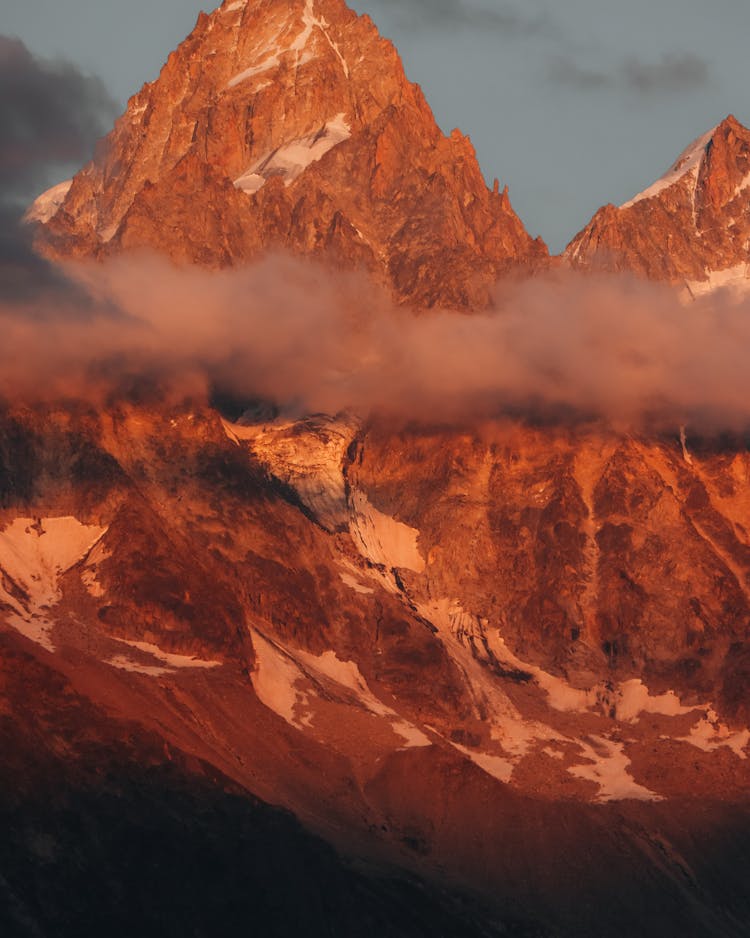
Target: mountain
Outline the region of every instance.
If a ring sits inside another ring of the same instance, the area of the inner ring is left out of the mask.
[[[664,176],[619,208],[612,205],[603,206],[566,248],[564,256],[575,269],[614,271],[631,271],[651,279],[686,285],[694,296],[722,286],[734,285],[746,290],[750,247],[750,131],[730,116],[688,147]]]
[[[292,936],[300,924],[279,912],[304,886],[312,934],[372,934],[374,908],[398,935],[424,935],[438,922],[443,934],[658,935],[677,926],[684,935],[734,935],[750,913],[744,888],[750,855],[748,666],[750,523],[744,491],[750,465],[747,452],[693,451],[688,462],[677,440],[623,438],[599,428],[535,428],[520,422],[480,433],[405,429],[332,418],[231,423],[209,408],[121,403],[102,412],[71,406],[5,409],[0,430],[3,710],[3,804],[15,833],[4,846],[3,885],[12,934],[73,934],[48,925],[55,909],[73,923],[117,909],[118,889],[133,888],[127,921],[159,934],[153,916],[209,922],[220,895],[238,917],[249,900],[269,933]],[[285,859],[301,851],[320,875],[367,895],[358,932],[338,900],[318,906],[328,887]],[[201,875],[201,844],[227,874],[221,881]],[[179,885],[186,849],[197,865],[187,901]],[[78,859],[63,877],[68,889],[41,900],[71,854]],[[268,880],[264,855],[284,871]],[[144,835],[143,860],[128,860]],[[292,811],[301,827],[272,812]]]
[[[264,935],[504,936],[740,938],[750,922],[750,701],[750,452],[741,437],[703,438],[687,430],[621,429],[586,416],[517,412],[444,424],[366,413],[309,414],[221,394],[166,394],[136,370],[95,404],[68,391],[66,400],[0,399],[0,807],[7,832],[0,849],[0,922],[6,935],[64,937],[89,933],[213,936],[250,929]],[[51,257],[102,262],[146,246],[213,270],[281,249],[318,260],[329,271],[365,267],[404,304],[475,309],[488,302],[496,277],[544,267],[546,251],[526,235],[503,195],[486,189],[466,138],[440,134],[418,89],[405,80],[394,48],[337,0],[288,3],[224,3],[172,54],[159,79],[135,96],[93,163],[33,206],[39,245]],[[720,131],[694,151],[661,190],[619,211],[623,217],[673,204],[698,180],[701,225],[719,178]],[[726,169],[738,172],[740,127],[726,121]],[[401,312],[394,328],[419,330],[444,319]],[[91,339],[92,368],[99,390],[116,355],[99,362]],[[40,334],[58,322],[45,308]],[[467,330],[488,318],[456,317]]]
[[[418,86],[408,83],[394,46],[380,37],[369,17],[356,15],[340,0],[276,0],[270,3],[226,2],[210,15],[201,14],[192,34],[173,52],[158,79],[134,96],[92,164],[79,172],[65,193],[59,187],[40,201],[30,215],[46,222],[41,242],[52,257],[105,256],[127,249],[153,248],[179,261],[215,267],[243,264],[265,251],[283,249],[350,267],[364,267],[390,288],[397,299],[411,305],[461,308],[486,305],[490,288],[499,275],[543,265],[548,252],[540,239],[532,240],[510,206],[507,191],[487,190],[470,141],[458,131],[443,136]]]

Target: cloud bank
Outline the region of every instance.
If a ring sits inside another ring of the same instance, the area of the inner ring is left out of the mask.
[[[396,307],[357,276],[336,276],[310,264],[276,256],[243,270],[216,272],[177,268],[164,259],[142,255],[77,269],[74,274],[91,301],[83,311],[70,298],[52,307],[15,303],[1,305],[0,394],[11,399],[42,400],[70,396],[100,401],[140,383],[177,397],[207,395],[215,387],[239,397],[272,399],[289,412],[381,412],[409,419],[454,423],[485,419],[509,413],[607,419],[619,427],[674,427],[684,423],[701,430],[744,430],[750,427],[750,304],[719,297],[683,306],[673,290],[625,278],[559,274],[504,289],[493,312],[468,316],[439,312],[417,315]]]

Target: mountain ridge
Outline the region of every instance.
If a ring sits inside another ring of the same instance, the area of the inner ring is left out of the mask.
[[[416,306],[468,307],[486,305],[493,282],[499,275],[545,265],[548,251],[541,241],[531,239],[512,209],[506,192],[486,188],[471,142],[457,131],[446,137],[440,132],[419,87],[408,82],[393,44],[381,38],[369,17],[355,15],[341,0],[296,0],[295,4],[223,5],[210,15],[201,14],[192,33],[169,58],[158,79],[136,93],[93,163],[76,176],[59,206],[49,205],[38,243],[51,256],[105,256],[124,249],[152,247],[178,260],[218,267],[245,262],[272,248],[330,260],[339,267],[365,266],[400,301]],[[203,193],[200,206],[189,195],[197,189]]]
[[[73,179],[42,194],[26,215],[40,224],[36,244],[51,257],[108,257],[123,250],[154,249],[184,263],[197,263],[212,268],[246,264],[270,251],[280,250],[311,257],[342,269],[364,268],[400,302],[418,308],[481,309],[493,304],[494,283],[506,277],[531,276],[552,266],[582,271],[624,272],[677,285],[694,297],[728,285],[741,293],[747,288],[748,258],[747,205],[750,133],[731,114],[690,146],[663,176],[621,206],[604,205],[558,256],[551,259],[541,239],[531,240],[511,206],[507,188],[486,187],[470,140],[455,129],[447,138],[440,132],[419,86],[408,83],[394,45],[381,37],[368,15],[357,16],[342,0],[296,0],[295,5],[224,3],[212,13],[199,15],[195,29],[169,57],[159,77],[136,93],[92,163]],[[201,190],[201,205],[190,196]]]
[[[284,913],[304,887],[311,935],[342,927],[409,938],[444,933],[582,938],[741,937],[750,918],[750,758],[750,455],[744,437],[701,438],[690,427],[618,429],[605,419],[524,410],[419,421],[374,414],[276,412],[271,401],[223,400],[220,392],[164,393],[137,375],[101,402],[0,400],[0,712],[4,735],[3,791],[12,834],[5,864],[32,876],[0,876],[19,935],[77,934],[69,918],[54,930],[36,892],[54,881],[61,854],[104,862],[102,879],[73,878],[75,900],[85,912],[105,885],[104,913],[117,909],[133,869],[146,869],[155,907],[181,935],[186,916],[162,863],[164,831],[169,850],[207,844],[225,874],[200,904],[200,857],[189,901],[198,903],[200,937],[219,934],[225,907],[283,938],[299,935],[300,920]],[[249,3],[226,0],[170,57],[159,79],[136,94],[92,165],[37,205],[39,245],[54,259],[104,259],[146,248],[211,270],[248,263],[265,251],[288,250],[320,261],[325,272],[362,266],[406,307],[482,310],[502,278],[527,277],[551,264],[543,247],[529,238],[498,185],[488,190],[467,137],[441,134],[419,89],[407,83],[393,47],[338,0]],[[621,218],[656,220],[622,264],[657,280],[662,268],[644,268],[644,247],[685,227],[686,258],[664,258],[684,279],[698,262],[689,180],[677,180],[627,208],[604,210],[613,240]],[[708,167],[704,145],[696,155],[700,218],[720,218],[733,191],[744,127],[725,122]],[[299,867],[299,852],[363,900],[362,915]],[[263,899],[254,922],[246,890],[262,891],[271,870],[273,910]],[[79,811],[91,835],[79,854],[69,819]],[[38,805],[53,772],[63,783],[47,814]],[[400,311],[397,328],[440,322]],[[445,316],[468,331],[491,318]],[[170,311],[186,329],[183,292]],[[597,268],[583,247],[579,269]]]
[[[743,292],[747,291],[750,254],[750,131],[730,115],[688,147],[663,177],[620,207],[605,205],[572,240],[563,253],[563,258],[573,269],[612,272],[631,272],[647,278],[687,287],[691,295],[698,295],[723,286],[733,286]]]

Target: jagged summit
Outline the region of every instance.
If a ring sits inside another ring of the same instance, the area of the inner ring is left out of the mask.
[[[0,934],[65,937],[96,933],[215,936],[251,929],[258,934],[487,938],[497,936],[725,938],[748,933],[750,863],[750,456],[744,438],[700,439],[689,426],[653,434],[535,410],[443,426],[378,415],[278,414],[268,401],[229,415],[197,400],[189,373],[186,400],[129,385],[101,406],[100,372],[117,358],[106,341],[96,355],[92,401],[49,403],[3,399],[0,409],[0,813],[10,819],[0,851]],[[233,1],[204,16],[154,81],[135,96],[91,166],[40,199],[30,213],[48,253],[95,258],[143,246],[210,267],[241,264],[274,247],[368,269],[411,305],[478,306],[499,274],[543,262],[547,252],[525,233],[500,185],[487,189],[467,137],[441,134],[418,87],[408,84],[393,46],[338,0]],[[747,130],[728,119],[633,204],[600,212],[601,255],[593,232],[569,256],[582,267],[622,252],[621,266],[666,278],[731,261],[732,230],[746,224]],[[68,348],[80,334],[38,315],[42,354],[18,365],[44,386],[53,342]],[[580,331],[587,345],[573,366],[595,376],[608,366],[596,331]],[[462,384],[450,348],[433,366],[449,392]],[[542,342],[568,345],[565,302]],[[220,326],[232,367],[256,367]],[[551,356],[538,355],[547,385],[567,381]],[[423,316],[413,329],[429,347],[433,320]],[[492,342],[481,317],[456,321]],[[494,359],[478,355],[479,390]],[[270,804],[294,815],[307,832],[286,822]],[[637,358],[638,344],[627,340],[622,357]],[[123,344],[124,374],[137,357]]]
[[[527,234],[505,194],[486,188],[471,142],[457,131],[445,138],[419,88],[407,81],[395,47],[381,37],[369,17],[356,15],[342,0],[269,0],[258,2],[234,0],[199,18],[191,35],[171,54],[158,79],[134,96],[92,164],[77,175],[58,211],[53,204],[37,215],[47,226],[40,240],[47,251],[58,256],[101,256],[136,247],[154,247],[178,259],[217,267],[246,262],[268,248],[282,248],[304,255],[325,256],[344,266],[365,266],[390,287],[399,300],[422,306],[441,304],[460,308],[485,304],[492,281],[508,270],[544,261],[546,248]]]
[[[689,178],[695,183],[708,145],[718,127],[713,128],[692,142],[682,153],[666,173],[647,188],[618,207],[625,210],[640,201],[657,197],[661,192],[682,181]]]
[[[653,279],[686,284],[693,294],[728,285],[746,287],[750,242],[750,131],[731,115],[688,147],[665,175],[645,190],[618,208],[608,205],[599,210],[586,228],[575,237],[566,250],[565,256],[574,267],[610,270],[629,270]]]

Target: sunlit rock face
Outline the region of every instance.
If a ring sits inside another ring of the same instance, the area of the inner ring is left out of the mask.
[[[480,924],[464,921],[465,934],[487,934],[483,908],[518,934],[658,934],[665,919],[689,935],[719,934],[732,916],[745,915],[750,725],[747,703],[748,546],[747,457],[693,447],[688,461],[677,436],[659,441],[617,435],[599,426],[541,428],[510,421],[465,432],[410,430],[342,417],[231,422],[207,407],[122,406],[73,418],[63,409],[3,413],[0,633],[3,662],[26,661],[26,710],[34,715],[38,749],[53,758],[60,740],[87,734],[71,706],[79,697],[107,723],[94,750],[75,744],[67,773],[100,771],[135,726],[150,736],[149,765],[178,765],[191,798],[206,799],[205,772],[220,772],[236,790],[284,807],[343,854],[425,877],[433,911],[443,896],[475,891]],[[5,775],[21,772],[29,756],[14,735]],[[65,722],[39,692],[50,681],[65,697]],[[18,707],[13,681],[2,688],[5,710]],[[147,808],[129,789],[125,797],[136,818]]]
[[[201,15],[192,34],[173,52],[158,78],[134,96],[92,164],[77,175],[66,194],[45,198],[29,215],[48,223],[39,241],[54,256],[103,256],[126,249],[153,248],[177,260],[215,267],[242,264],[273,248],[324,259],[340,267],[364,268],[390,288],[397,299],[415,306],[485,306],[497,275],[536,268],[548,256],[544,244],[528,236],[504,192],[488,190],[469,140],[456,130],[447,138],[439,129],[419,87],[408,82],[397,53],[366,16],[358,17],[340,0],[279,0],[269,3],[225,3],[209,16]]]
[[[216,916],[271,935],[528,936],[735,936],[750,918],[747,881],[750,870],[750,636],[750,457],[741,438],[701,439],[688,429],[619,431],[578,414],[569,419],[467,414],[439,427],[371,413],[300,414],[299,406],[252,400],[228,414],[199,393],[159,395],[149,383],[149,393],[114,391],[89,403],[0,402],[0,806],[14,821],[0,851],[0,924],[61,938],[51,920],[76,923],[82,907],[104,916],[121,907],[123,883],[139,895],[167,869],[177,871],[150,905],[181,934],[216,935]],[[41,247],[54,258],[100,260],[145,247],[209,269],[243,265],[273,249],[316,258],[334,283],[334,268],[362,269],[406,305],[480,309],[500,277],[543,266],[547,251],[525,233],[503,193],[487,190],[467,138],[441,135],[418,88],[407,83],[394,48],[338,0],[234,2],[202,17],[155,82],[138,93],[91,165],[31,208]],[[747,132],[730,119],[694,146],[668,177],[625,208],[604,210],[567,252],[572,266],[632,270],[653,278],[692,283],[740,263]],[[145,828],[156,857],[153,867],[128,861]],[[59,888],[60,856],[70,857],[72,909]],[[413,331],[431,320],[398,310]],[[286,912],[302,893],[304,918]]]
[[[600,209],[588,225],[571,242],[563,255],[574,268],[587,270],[630,271],[649,278],[686,286],[688,295],[699,295],[723,287],[747,293],[750,256],[750,131],[730,116],[687,148],[665,175],[619,208],[609,205]]]

